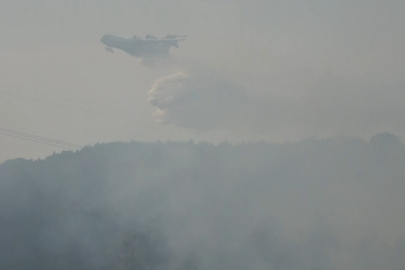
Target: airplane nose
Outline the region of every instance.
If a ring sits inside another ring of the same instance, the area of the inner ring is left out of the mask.
[[[106,43],[108,40],[108,39],[107,35],[105,35],[101,37],[100,40],[102,43]]]

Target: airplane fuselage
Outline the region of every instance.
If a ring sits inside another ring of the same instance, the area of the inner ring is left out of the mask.
[[[148,56],[167,56],[169,53],[170,45],[157,43],[155,44],[148,44],[136,38],[128,39],[111,35],[105,35],[99,40],[106,45],[106,49],[112,52],[112,48],[114,48],[125,51],[127,53],[133,56],[139,57]]]

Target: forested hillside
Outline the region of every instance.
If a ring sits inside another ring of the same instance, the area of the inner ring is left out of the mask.
[[[157,270],[298,269],[405,269],[405,195],[405,148],[393,134],[378,134],[369,141],[347,138],[320,140],[310,140],[288,144],[250,143],[235,145],[224,143],[217,145],[190,142],[144,143],[138,142],[101,144],[78,151],[55,154],[43,160],[10,160],[0,165],[0,269],[118,269]]]

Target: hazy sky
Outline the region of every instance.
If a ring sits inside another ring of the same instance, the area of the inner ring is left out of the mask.
[[[404,106],[405,94],[403,50],[405,43],[405,1],[351,0],[232,1],[222,0],[198,1],[166,1],[48,0],[0,1],[0,113],[0,127],[84,145],[119,140],[185,140],[232,141],[264,139],[270,141],[298,140],[306,137],[345,136],[360,136],[368,139],[374,133],[383,131],[394,132],[404,141],[405,135]],[[139,60],[119,51],[114,54],[108,53],[98,39],[106,33],[127,37],[147,35],[188,34],[190,38],[171,51],[175,65],[151,69],[140,64]],[[35,158],[47,155],[59,149],[0,135],[0,161],[17,157]],[[176,74],[186,74],[195,79],[182,82],[180,89],[172,89],[169,94],[165,84],[161,84],[161,98],[172,101],[164,113],[168,124],[164,125],[154,122],[157,107],[148,102],[148,95],[158,80],[165,82]],[[237,93],[235,97],[216,100],[224,89],[230,93]],[[218,119],[211,117],[214,112],[222,115]],[[189,117],[184,121],[172,116]],[[198,88],[189,84],[199,82]],[[190,102],[192,95],[199,97]],[[190,113],[194,106],[198,111]]]

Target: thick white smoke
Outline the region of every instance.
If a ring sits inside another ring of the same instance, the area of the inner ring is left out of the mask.
[[[158,123],[173,124],[177,126],[193,128],[199,130],[204,130],[221,127],[231,127],[235,125],[234,119],[239,120],[244,114],[248,98],[240,88],[226,81],[211,73],[201,73],[180,72],[158,79],[151,88],[148,93],[148,102],[157,109],[153,116]]]
[[[293,140],[306,137],[350,136],[352,133],[361,136],[370,136],[367,134],[383,131],[399,130],[403,123],[401,102],[404,96],[403,92],[399,91],[399,87],[389,87],[383,92],[380,87],[368,88],[363,88],[352,82],[335,81],[333,85],[323,84],[313,89],[303,89],[302,93],[294,95],[274,95],[267,93],[261,97],[252,95],[254,89],[245,89],[224,79],[217,73],[190,69],[190,71],[182,71],[160,78],[153,84],[148,93],[148,102],[156,108],[153,117],[156,122],[204,131],[215,129],[228,129],[232,131],[246,129],[257,134],[278,134],[287,140]]]

